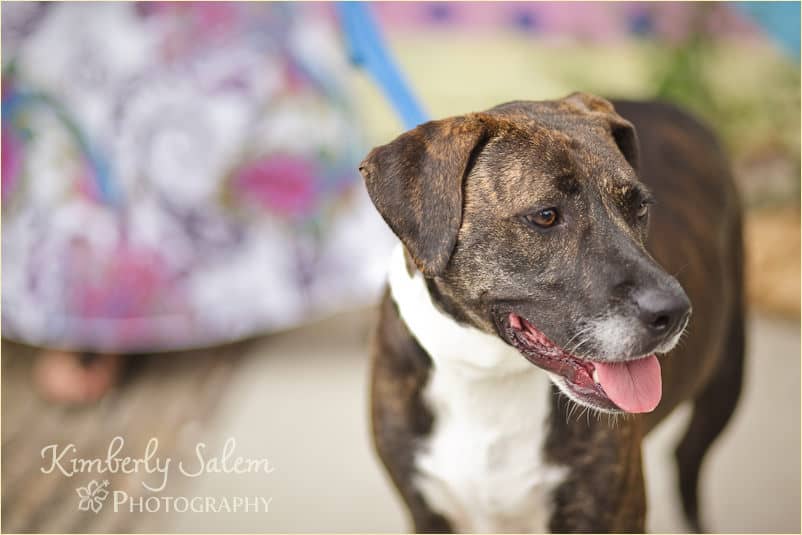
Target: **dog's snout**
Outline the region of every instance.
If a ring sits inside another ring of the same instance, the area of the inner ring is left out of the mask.
[[[634,297],[638,312],[638,317],[645,327],[653,336],[660,337],[673,334],[684,325],[690,314],[690,303],[685,293],[681,290],[667,290],[649,289],[637,293]]]

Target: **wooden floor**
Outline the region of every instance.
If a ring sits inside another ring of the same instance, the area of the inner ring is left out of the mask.
[[[197,443],[212,415],[234,367],[245,350],[245,343],[209,350],[140,357],[129,361],[136,364],[128,369],[121,384],[98,404],[84,408],[68,408],[44,402],[32,389],[30,377],[36,349],[4,341],[2,347],[2,532],[129,532],[147,530],[141,523],[148,515],[115,512],[109,507],[104,507],[97,513],[79,510],[80,497],[75,490],[94,478],[109,480],[109,488],[123,489],[132,497],[146,492],[141,484],[142,474],[111,473],[103,475],[78,473],[69,477],[57,472],[42,473],[51,463],[53,448],[42,454],[43,448],[56,443],[58,451],[72,443],[81,458],[106,458],[110,441],[117,435],[124,437],[125,443],[121,454],[141,458],[151,437],[158,438],[158,454],[162,457],[182,455]]]

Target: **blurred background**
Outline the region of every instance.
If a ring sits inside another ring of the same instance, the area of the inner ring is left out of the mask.
[[[369,73],[351,63],[353,52],[336,4],[314,3],[2,3],[2,530],[15,532],[212,531],[403,531],[409,529],[400,503],[372,452],[367,419],[367,345],[393,239],[374,211],[355,168],[365,152],[403,132],[405,122]],[[481,110],[509,100],[559,98],[579,89],[612,98],[663,99],[682,105],[712,126],[729,152],[745,210],[749,318],[747,383],[739,409],[705,466],[702,496],[709,526],[716,532],[799,532],[800,526],[800,87],[799,3],[533,3],[390,2],[367,4],[406,84],[432,119]],[[157,437],[161,457],[192,459],[199,441],[221,449],[228,438],[235,438],[238,456],[269,459],[274,473],[209,473],[193,479],[174,472],[159,496],[260,496],[271,499],[269,512],[115,511],[108,502],[97,511],[80,509],[78,488],[104,478],[107,488],[146,498],[155,494],[140,485],[149,473],[42,473],[44,446],[74,444],[81,457],[105,457],[112,437],[125,437],[124,455],[142,457],[149,439]],[[646,453],[651,531],[685,531],[676,497],[671,452],[687,415],[682,408],[647,440]]]

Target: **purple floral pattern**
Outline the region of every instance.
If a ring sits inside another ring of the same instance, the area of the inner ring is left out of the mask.
[[[161,3],[57,4],[34,8],[21,4],[3,6],[4,75],[2,133],[2,221],[3,332],[6,337],[34,344],[101,351],[168,350],[219,343],[294,325],[348,306],[374,300],[384,280],[379,268],[393,243],[362,189],[356,167],[362,152],[344,80],[348,65],[339,45],[330,6],[317,4]],[[299,34],[314,24],[322,50],[304,50]]]

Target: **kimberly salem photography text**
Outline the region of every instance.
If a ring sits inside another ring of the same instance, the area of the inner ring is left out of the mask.
[[[124,455],[125,441],[123,437],[117,436],[110,441],[105,457],[84,458],[80,456],[78,448],[71,443],[65,445],[50,444],[42,448],[41,455],[43,462],[41,471],[46,474],[60,474],[66,477],[71,477],[90,474],[104,478],[111,474],[142,474],[142,487],[153,492],[159,492],[165,488],[172,473],[176,472],[185,477],[193,478],[212,473],[237,474],[271,474],[275,469],[266,458],[251,458],[235,455],[236,441],[232,436],[228,438],[219,452],[210,451],[205,443],[199,442],[190,458],[177,460],[167,456],[160,456],[158,439],[154,437],[148,441],[141,456]]]

